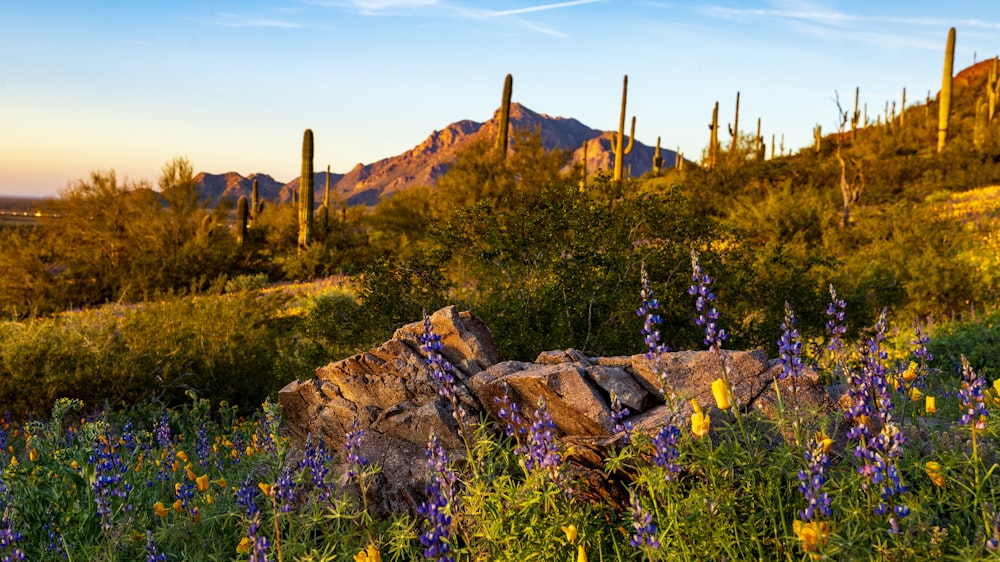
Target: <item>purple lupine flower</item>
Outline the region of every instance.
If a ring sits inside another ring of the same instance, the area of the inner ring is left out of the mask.
[[[962,378],[959,391],[960,408],[963,413],[957,422],[961,425],[966,425],[974,421],[973,427],[978,431],[985,429],[988,412],[985,405],[985,394],[986,380],[975,373],[964,353],[961,357],[962,365]]]
[[[268,399],[262,404],[263,416],[259,421],[256,432],[256,448],[261,451],[273,454],[277,452],[277,443],[275,437],[280,415],[278,405],[272,402]]]
[[[174,463],[176,459],[176,453],[173,444],[173,439],[171,433],[170,419],[167,411],[163,410],[159,418],[154,421],[154,428],[153,432],[156,443],[160,449],[162,455],[157,478],[158,481],[170,480],[171,476],[169,469]]]
[[[180,500],[182,511],[188,511],[192,518],[197,517],[198,511],[197,506],[191,505],[191,501],[195,496],[196,486],[194,482],[186,480],[184,481],[176,482],[174,487],[175,495],[175,499]]]
[[[256,502],[256,499],[260,489],[253,482],[251,476],[248,476],[244,482],[236,491],[237,504],[244,508],[245,518],[252,519],[255,514],[259,512],[259,507]]]
[[[830,317],[826,324],[826,329],[831,338],[825,348],[832,353],[834,358],[834,374],[844,372],[844,343],[843,338],[847,331],[845,320],[846,301],[837,298],[837,294],[832,284],[829,287],[832,300],[829,305],[826,314]]]
[[[419,338],[421,351],[427,355],[426,362],[431,371],[431,377],[439,386],[439,392],[442,396],[451,399],[457,395],[456,383],[453,371],[453,366],[442,355],[444,348],[440,335],[434,332],[429,316],[424,315],[423,332]]]
[[[128,494],[132,489],[132,484],[124,481],[124,476],[129,469],[123,460],[119,439],[105,427],[104,431],[95,438],[92,451],[87,460],[88,464],[93,465],[95,469],[95,476],[92,486],[98,513],[101,518],[101,527],[104,532],[110,531],[112,527],[111,521],[114,511],[112,504],[112,499],[117,498],[123,512],[130,512],[131,506],[127,501]]]
[[[862,351],[862,385],[866,390],[863,396],[853,398],[868,405],[863,424],[857,425],[847,432],[849,436],[858,435],[859,442],[853,454],[861,461],[857,471],[866,478],[862,483],[863,490],[873,486],[878,487],[880,500],[874,511],[878,515],[889,515],[890,532],[898,532],[898,521],[909,514],[909,508],[896,502],[896,497],[908,490],[902,483],[898,463],[906,439],[892,420],[893,404],[884,362],[888,356],[881,346],[885,338],[886,321],[886,310],[883,309],[876,323],[874,335],[868,339]],[[854,431],[862,427],[864,431]]]
[[[51,524],[47,524],[42,527],[47,533],[49,540],[48,544],[46,546],[46,551],[50,553],[58,553],[59,556],[64,559],[68,559],[68,555],[63,545],[65,540],[62,534],[57,532]]]
[[[345,443],[346,458],[348,466],[348,470],[347,474],[348,478],[352,478],[360,473],[368,464],[368,462],[361,453],[362,439],[364,431],[360,426],[359,420],[355,418],[352,423],[351,430],[346,434]]]
[[[449,555],[450,549],[449,543],[451,519],[448,508],[454,494],[455,475],[449,468],[447,455],[436,435],[431,433],[427,449],[427,482],[425,488],[426,499],[416,510],[426,520],[426,530],[418,537],[425,549],[423,554],[426,559],[454,562],[454,558]]]
[[[910,340],[911,348],[911,353],[915,359],[925,362],[931,362],[935,359],[926,346],[930,342],[930,337],[924,333],[920,324],[915,321],[913,326],[914,330],[914,339]]]
[[[799,514],[802,521],[810,521],[815,516],[832,517],[831,501],[828,495],[823,489],[826,479],[826,472],[830,463],[830,457],[828,453],[829,439],[824,436],[817,435],[808,445],[804,453],[808,469],[798,472],[799,484],[797,488],[806,501],[806,507]]]
[[[268,539],[263,535],[259,533],[260,529],[260,511],[254,513],[247,530],[247,535],[252,545],[252,552],[247,562],[267,562],[267,552],[270,546]]]
[[[322,437],[315,439],[310,434],[307,438],[303,459],[299,463],[299,469],[304,474],[308,471],[309,477],[313,486],[317,492],[317,498],[323,502],[331,496],[333,485],[328,480],[329,464],[333,459],[332,453],[328,450]]]
[[[652,515],[643,509],[638,493],[633,490],[631,494],[634,533],[629,544],[635,548],[641,548],[660,549],[660,543],[656,538],[657,528],[652,519]]]
[[[0,553],[2,562],[8,562],[21,561],[25,560],[25,554],[15,545],[23,539],[21,534],[13,529],[13,525],[9,517],[11,498],[9,493],[2,479],[0,479]]]
[[[521,437],[527,434],[527,425],[520,414],[520,406],[515,402],[511,400],[509,392],[509,385],[505,382],[502,383],[503,393],[502,397],[494,397],[494,401],[498,406],[497,414],[503,424],[505,434],[509,437],[513,437],[520,443]]]
[[[631,412],[628,408],[623,406],[617,394],[611,393],[611,417],[613,425],[613,433],[624,433],[623,441],[627,446],[631,441],[631,435],[633,431],[633,425],[631,421],[624,419],[629,416]]]
[[[653,458],[653,462],[657,467],[664,468],[666,472],[665,479],[669,481],[673,480],[679,472],[681,467],[677,461],[679,454],[677,447],[677,441],[681,434],[680,429],[671,423],[662,425],[652,439],[655,450]]]
[[[540,396],[538,409],[534,412],[534,421],[531,425],[528,432],[528,440],[526,447],[525,466],[529,473],[543,469],[549,469],[555,472],[562,463],[553,432],[556,428],[544,401]]]
[[[198,458],[198,465],[203,469],[207,469],[210,461],[211,453],[211,448],[209,444],[208,434],[208,430],[203,420],[199,425],[196,435],[195,451]]]
[[[275,500],[278,504],[281,513],[287,513],[292,511],[295,491],[295,483],[292,477],[291,469],[284,469],[280,471],[276,484],[272,487]]]
[[[795,327],[797,320],[790,306],[786,301],[784,318],[782,324],[782,335],[778,342],[779,348],[779,355],[782,366],[782,372],[778,379],[784,379],[790,376],[797,377],[802,374],[803,364],[801,356],[802,344],[800,334]]]
[[[146,550],[147,554],[146,558],[146,562],[166,562],[168,559],[167,555],[159,550],[154,540],[152,532],[147,530],[146,535],[147,540],[146,545]]]
[[[696,309],[698,316],[695,323],[705,329],[704,343],[713,351],[722,354],[722,344],[728,337],[726,330],[717,328],[720,316],[714,305],[716,298],[715,294],[709,289],[713,281],[712,278],[703,272],[697,253],[692,249],[691,256],[693,273],[692,278],[693,283],[687,292],[691,295],[696,297]]]
[[[636,313],[643,318],[643,326],[641,330],[647,350],[645,356],[648,359],[653,361],[653,370],[659,382],[659,391],[666,399],[666,380],[662,360],[662,354],[668,350],[667,346],[661,343],[661,335],[659,329],[662,319],[657,313],[660,308],[660,303],[655,297],[648,275],[645,268],[645,264],[642,264],[641,273],[641,294],[642,302]]]

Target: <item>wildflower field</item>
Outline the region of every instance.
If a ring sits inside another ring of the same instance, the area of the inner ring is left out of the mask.
[[[471,420],[456,412],[466,450],[450,459],[434,435],[428,435],[426,496],[413,514],[375,515],[366,496],[379,469],[357,453],[366,431],[355,424],[343,450],[332,450],[320,439],[309,438],[304,451],[293,451],[282,431],[280,409],[269,399],[249,418],[227,403],[214,404],[192,392],[184,407],[164,409],[155,399],[129,409],[93,411],[78,399],[59,399],[46,420],[14,421],[8,416],[0,425],[0,560],[355,560],[741,560],[999,560],[1000,518],[996,408],[1000,408],[1000,381],[987,381],[963,355],[954,369],[932,356],[933,342],[919,324],[892,337],[886,312],[856,341],[844,340],[850,312],[831,286],[826,334],[806,341],[797,331],[794,311],[788,305],[777,341],[784,377],[795,381],[811,366],[825,383],[843,388],[839,408],[826,419],[802,419],[793,396],[785,396],[777,420],[741,407],[731,390],[724,346],[726,334],[709,278],[694,255],[690,296],[707,346],[719,356],[719,379],[711,386],[716,404],[693,404],[693,415],[668,417],[650,435],[636,430],[617,399],[611,405],[620,443],[605,462],[605,471],[627,490],[630,507],[621,510],[582,500],[581,487],[569,469],[544,403],[530,414],[504,399],[498,420]],[[662,352],[659,305],[645,274],[635,328],[652,359]],[[426,323],[422,348],[441,388],[441,400],[454,408],[451,367],[440,356],[440,341]],[[664,392],[664,402],[676,405],[687,398]]]

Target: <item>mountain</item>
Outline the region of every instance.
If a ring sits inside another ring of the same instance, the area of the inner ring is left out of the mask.
[[[246,178],[235,172],[229,172],[222,174],[213,174],[201,172],[194,177],[200,193],[214,203],[224,200],[228,200],[235,203],[240,196],[245,196],[249,199],[251,195],[253,181],[257,179],[259,196],[266,200],[278,200],[282,189],[284,185],[267,174],[252,174]]]
[[[457,153],[479,136],[495,137],[498,126],[499,108],[488,122],[480,123],[469,120],[458,121],[430,134],[424,141],[405,153],[368,164],[358,164],[347,173],[330,173],[332,196],[351,205],[373,205],[385,196],[416,185],[434,185],[455,160]],[[572,118],[554,117],[533,111],[518,103],[512,103],[510,110],[511,130],[539,130],[543,146],[547,149],[560,149],[573,152],[565,170],[582,161],[584,142],[587,146],[587,171],[590,176],[600,169],[608,170],[613,166],[612,133],[593,129]],[[254,174],[245,178],[234,172],[219,175],[202,173],[197,176],[202,193],[216,201],[225,198],[235,201],[240,195],[249,195],[253,177],[258,179],[260,196],[266,200],[290,201],[299,184],[299,177],[283,185],[266,175]],[[625,162],[634,178],[650,172],[655,149],[636,141]],[[318,205],[323,199],[327,172],[319,172],[314,175],[315,197]],[[668,167],[675,162],[675,151],[661,148],[661,155]]]

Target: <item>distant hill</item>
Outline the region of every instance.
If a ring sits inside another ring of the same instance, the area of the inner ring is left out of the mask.
[[[424,141],[405,153],[368,164],[358,164],[347,173],[331,173],[330,182],[334,197],[351,205],[374,205],[381,197],[418,185],[434,185],[454,161],[458,152],[481,135],[496,136],[499,108],[490,120],[484,123],[464,120],[449,124],[441,130],[432,132]],[[583,143],[587,143],[587,174],[612,167],[611,132],[593,129],[572,118],[554,117],[533,111],[518,103],[511,103],[510,117],[511,129],[540,130],[543,146],[548,149],[561,149],[573,152],[568,169],[583,159]],[[265,174],[254,174],[245,178],[234,172],[223,174],[200,173],[196,178],[201,192],[215,201],[226,199],[236,200],[241,194],[249,197],[253,178],[257,178],[260,196],[266,200],[290,201],[300,182],[299,177],[283,185]],[[631,176],[637,177],[651,171],[654,148],[637,141],[625,160],[626,168],[631,168]],[[314,175],[315,197],[318,204],[323,198],[326,175],[324,170]],[[661,155],[668,167],[674,164],[675,151],[661,148]]]

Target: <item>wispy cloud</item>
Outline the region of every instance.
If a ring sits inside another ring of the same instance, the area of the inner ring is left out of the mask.
[[[786,3],[776,2],[773,8],[735,8],[719,6],[707,6],[698,10],[707,17],[737,20],[771,20],[782,22],[797,32],[814,37],[829,39],[843,39],[886,47],[905,47],[936,50],[940,48],[939,41],[930,41],[914,35],[914,31],[942,30],[952,26],[995,30],[1000,28],[1000,21],[993,22],[980,19],[952,20],[929,17],[913,17],[882,15],[859,15],[825,7],[808,2],[793,1]]]
[[[362,15],[396,15],[411,14],[418,10],[424,10],[430,8],[437,8],[443,6],[441,0],[306,0],[306,3],[318,6],[340,8],[350,10]]]
[[[539,5],[501,11],[487,11],[483,13],[490,17],[497,17],[515,15],[558,9],[594,3],[600,0],[573,0],[569,1]]]
[[[796,8],[733,8],[718,6],[708,6],[701,10],[706,15],[731,19],[764,18],[790,20],[837,26],[845,26],[857,24],[880,24],[903,25],[921,27],[946,28],[953,26],[992,29],[1000,29],[1000,21],[990,21],[979,19],[967,19],[959,20],[935,18],[922,18],[891,16],[861,16],[804,4]]]
[[[300,24],[283,20],[242,15],[230,13],[220,13],[213,23],[222,27],[233,28],[266,27],[272,28],[293,29],[302,27]]]

